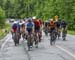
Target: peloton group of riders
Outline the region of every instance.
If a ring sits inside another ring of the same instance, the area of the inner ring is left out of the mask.
[[[28,51],[29,50],[31,50],[29,49],[33,47],[33,43],[35,43],[36,48],[38,48],[38,43],[41,42],[42,38],[41,40],[42,36],[42,31],[44,31],[47,37],[49,32],[50,34],[50,44],[52,45],[54,41],[54,44],[56,39],[58,36],[58,40],[61,35],[61,28],[62,30],[62,36],[63,40],[66,40],[67,28],[67,24],[64,20],[58,19],[54,20],[56,19],[49,19],[49,21],[44,21],[46,22],[42,21],[44,20],[38,19],[35,17],[31,17],[33,18],[29,18],[19,21],[14,21],[13,25],[12,26],[11,33],[12,31],[12,37],[15,43],[15,47],[18,43],[19,45],[19,41],[22,36],[23,40],[27,40]]]

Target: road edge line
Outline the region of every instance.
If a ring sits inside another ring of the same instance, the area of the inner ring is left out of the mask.
[[[75,58],[75,55],[69,51],[60,46],[56,45],[56,47],[63,51],[74,58]]]
[[[1,46],[1,50],[3,50],[4,47],[10,38],[7,38],[4,42]],[[7,37],[10,35],[8,33]],[[5,39],[5,38],[4,37],[4,39]]]

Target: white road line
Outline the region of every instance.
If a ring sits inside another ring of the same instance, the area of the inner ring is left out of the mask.
[[[55,46],[68,54],[74,58],[75,58],[75,55],[69,51],[60,46],[57,45]]]
[[[10,38],[6,39],[8,40],[4,40],[6,41],[2,44],[1,49],[2,51],[4,47]]]

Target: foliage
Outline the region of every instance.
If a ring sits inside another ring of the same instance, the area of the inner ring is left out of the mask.
[[[5,14],[4,10],[1,9],[1,6],[0,9],[0,28],[2,28],[4,24],[5,20]]]
[[[27,17],[36,16],[39,18],[42,18],[44,20],[48,20],[50,18],[54,18],[55,15],[58,15],[60,17],[58,18],[65,19],[68,23],[69,27],[67,28],[71,29],[75,29],[75,0],[0,0],[0,2],[5,2],[3,3],[4,4],[0,3],[1,8],[2,6],[4,10],[5,8],[5,11],[7,18],[23,18]]]

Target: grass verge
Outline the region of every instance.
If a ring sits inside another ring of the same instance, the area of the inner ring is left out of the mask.
[[[75,31],[73,30],[68,30],[68,32],[67,30],[68,34],[75,35]]]
[[[11,27],[10,28],[10,24],[5,24],[5,26],[4,26],[2,30],[1,28],[0,31],[0,40],[6,36],[8,34],[4,32],[3,31],[4,28],[5,29],[9,32]]]

